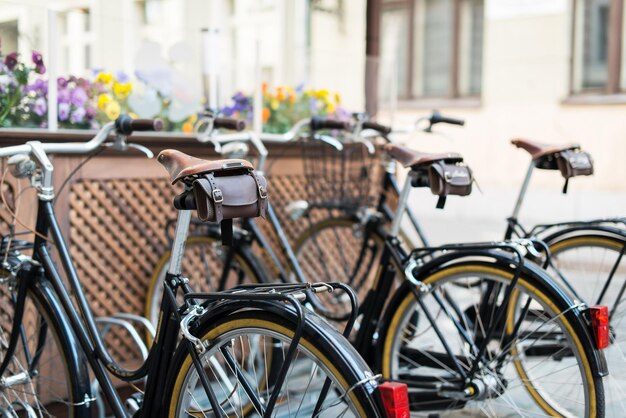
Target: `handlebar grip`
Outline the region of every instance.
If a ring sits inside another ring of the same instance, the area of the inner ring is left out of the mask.
[[[371,129],[376,131],[380,133],[381,134],[386,135],[392,132],[392,128],[391,127],[380,124],[373,122],[363,122],[362,124],[362,128],[365,129]]]
[[[238,131],[242,131],[245,129],[246,125],[245,121],[231,118],[215,118],[213,122],[213,127],[216,129],[226,129]]]
[[[439,112],[435,111],[432,115],[430,119],[431,125],[433,125],[437,123],[443,123],[455,125],[463,126],[465,122],[463,119],[453,118],[445,116],[442,116]]]
[[[123,114],[118,117],[115,122],[115,126],[118,133],[126,135],[130,135],[133,131],[158,131],[162,130],[163,126],[163,122],[159,119],[132,119],[128,114]]]
[[[318,130],[329,129],[350,130],[350,124],[347,122],[337,120],[329,119],[318,117],[313,117],[310,122],[310,126],[312,131]]]

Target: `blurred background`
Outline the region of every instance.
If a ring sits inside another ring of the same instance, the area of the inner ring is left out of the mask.
[[[188,131],[195,114],[207,105],[252,122],[253,95],[262,95],[264,111],[254,128],[276,131],[289,125],[277,112],[285,104],[304,103],[328,115],[341,117],[366,110],[378,121],[402,128],[434,109],[466,120],[465,127],[440,127],[435,134],[401,135],[395,139],[421,151],[459,151],[474,171],[481,190],[466,198],[449,198],[444,212],[435,208],[436,198],[423,189],[412,193],[413,206],[433,241],[500,239],[531,157],[510,145],[511,138],[523,138],[549,143],[578,143],[595,158],[595,175],[571,179],[568,195],[561,194],[563,179],[553,171],[536,171],[520,218],[528,223],[623,215],[626,205],[626,11],[623,0],[65,0],[0,0],[0,49],[6,68],[8,55],[15,51],[43,77],[39,87],[29,80],[31,104],[23,104],[31,116],[7,115],[2,126],[69,127],[92,127],[127,109],[141,116],[165,115],[172,129]],[[86,91],[89,100],[76,97],[77,86]],[[40,52],[45,68],[40,67],[32,51]],[[0,87],[6,88],[7,78],[0,79]],[[44,84],[60,77],[59,83]]]

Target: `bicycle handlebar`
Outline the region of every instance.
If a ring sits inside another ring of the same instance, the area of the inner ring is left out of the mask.
[[[441,115],[441,113],[437,111],[433,111],[432,115],[431,115],[429,120],[431,126],[438,123],[443,123],[461,126],[463,126],[465,122],[463,119],[454,118]]]
[[[236,131],[240,132],[244,130],[246,126],[245,121],[231,118],[224,118],[218,117],[213,120],[213,127],[216,129],[227,129]]]
[[[349,123],[347,122],[319,117],[313,117],[310,121],[310,127],[312,131],[327,129],[335,129],[348,131],[351,127]]]
[[[83,143],[40,143],[37,141],[30,141],[25,144],[21,145],[0,148],[0,157],[6,157],[18,154],[31,154],[33,147],[28,143],[39,143],[38,148],[47,154],[61,153],[74,154],[86,154],[93,151],[103,144],[111,133],[117,133],[124,136],[128,135],[134,131],[160,130],[163,125],[162,121],[155,119],[156,120],[141,119],[133,120],[127,115],[122,115],[114,121],[109,122],[102,127],[91,140]]]

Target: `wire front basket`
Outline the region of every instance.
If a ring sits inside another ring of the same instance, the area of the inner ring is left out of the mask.
[[[342,151],[318,139],[313,138],[301,139],[303,168],[306,184],[306,196],[310,207],[332,209],[353,210],[370,205],[372,171],[375,166],[374,161],[374,156],[370,155],[366,147],[358,143],[344,145]]]

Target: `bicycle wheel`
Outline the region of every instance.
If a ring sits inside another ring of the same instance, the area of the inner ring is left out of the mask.
[[[443,267],[422,281],[432,288],[418,297],[405,286],[389,309],[388,330],[383,339],[380,360],[384,376],[408,382],[411,410],[446,410],[449,416],[548,416],[604,417],[604,393],[602,379],[594,375],[588,354],[583,326],[566,299],[557,300],[544,290],[545,286],[528,271],[523,273],[512,292],[504,320],[487,343],[486,358],[476,366],[476,348],[485,338],[486,329],[496,320],[494,307],[503,303],[504,289],[511,284],[514,268],[491,263],[465,262]],[[457,359],[457,363],[445,348],[444,342]],[[467,381],[461,372],[469,375]]]
[[[77,354],[76,347],[78,343],[73,337],[66,318],[49,302],[51,291],[46,285],[40,283],[28,291],[25,304],[22,335],[6,370],[0,379],[0,416],[7,417],[29,416],[90,417],[89,403],[93,403],[89,383],[89,378],[84,357]],[[4,286],[0,286],[0,294],[4,301],[1,309],[0,330],[0,361],[4,360],[10,337],[14,310],[15,293]]]
[[[380,234],[376,232],[366,232],[365,228],[358,220],[350,218],[329,218],[313,224],[305,230],[295,242],[294,251],[300,264],[308,279],[312,281],[338,281],[350,285],[357,294],[359,301],[362,302],[367,292],[371,288],[376,276],[376,272],[384,243]],[[330,316],[339,316],[350,310],[350,302],[346,295],[324,294],[326,295],[316,295]]]
[[[295,325],[279,313],[255,310],[239,312],[217,321],[207,321],[200,328],[197,334],[202,340],[209,342],[207,349],[201,356],[201,360],[223,414],[230,417],[262,416],[267,402],[274,388],[275,372],[280,368],[282,356],[286,353],[294,335]],[[368,417],[379,416],[373,396],[375,388],[371,381],[372,375],[367,366],[348,342],[336,331],[321,321],[314,323],[309,319],[314,315],[308,312],[303,334],[283,384],[280,390],[272,416],[312,416],[314,412],[326,379],[330,379],[331,387],[316,416],[321,417]],[[173,394],[166,405],[169,417],[194,416],[213,416],[209,402],[190,357],[184,347],[179,346],[165,393]],[[245,391],[247,385],[251,392]]]
[[[610,313],[611,343],[604,351],[610,373],[605,379],[606,416],[626,416],[626,397],[624,391],[626,384],[626,307],[626,296],[623,289],[626,284],[626,254],[622,253],[626,245],[626,238],[619,236],[608,236],[599,232],[590,231],[582,235],[559,238],[550,243],[552,265],[558,271],[557,276],[564,277],[580,297],[589,305],[607,305]]]
[[[199,291],[219,291],[228,289],[240,284],[249,283],[257,283],[266,281],[265,277],[261,271],[262,268],[249,250],[234,249],[228,273],[223,279],[224,263],[229,254],[230,248],[222,246],[221,238],[209,236],[190,237],[186,243],[182,266],[183,277],[189,278],[192,286]],[[169,266],[170,252],[168,251],[161,258],[151,278],[146,298],[145,309],[145,316],[156,326],[158,319],[163,292],[163,282]]]

